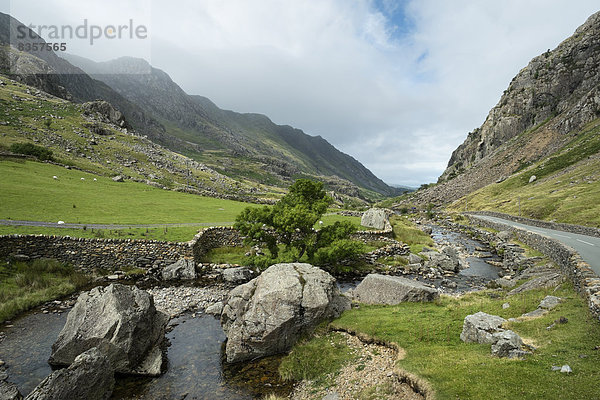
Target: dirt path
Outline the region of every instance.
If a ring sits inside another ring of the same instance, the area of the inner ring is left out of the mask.
[[[292,400],[311,400],[315,399],[340,400],[368,399],[387,400],[420,400],[425,399],[421,394],[415,392],[411,386],[398,376],[395,366],[397,361],[405,356],[404,349],[395,350],[391,348],[375,344],[366,344],[355,336],[341,331],[341,333],[346,339],[348,346],[358,355],[358,359],[342,368],[335,380],[335,384],[333,388],[316,390],[310,381],[301,382],[294,390],[291,396]]]

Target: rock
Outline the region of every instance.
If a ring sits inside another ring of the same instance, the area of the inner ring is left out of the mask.
[[[371,208],[364,213],[361,218],[361,224],[362,226],[374,228],[380,230],[384,230],[388,228],[391,228],[386,211],[383,209],[375,208]]]
[[[503,309],[507,309],[510,308],[510,304],[508,303],[503,303],[502,306]]]
[[[427,265],[434,268],[440,268],[444,271],[454,272],[458,272],[460,269],[460,262],[457,250],[451,246],[447,246],[443,248],[441,253],[432,253],[429,257],[429,261]]]
[[[255,276],[254,272],[249,269],[245,267],[236,267],[232,268],[227,268],[222,270],[221,273],[223,280],[228,283],[239,284],[247,282]]]
[[[520,318],[536,318],[545,315],[547,312],[547,310],[542,309],[538,308],[538,309],[532,311],[521,315]]]
[[[363,280],[353,291],[354,299],[360,302],[368,304],[385,304],[392,305],[407,301],[416,302],[423,302],[432,301],[440,297],[437,289],[426,286],[420,282],[400,277],[375,274],[369,274]]]
[[[195,262],[191,259],[180,259],[180,260],[164,268],[161,274],[163,280],[191,280],[196,279]]]
[[[94,115],[101,118],[101,121],[114,124],[120,127],[126,127],[127,125],[124,117],[122,113],[114,108],[111,104],[105,101],[94,101],[90,102],[85,102],[82,106],[85,115]]]
[[[495,342],[496,343],[492,344],[491,351],[492,355],[499,357],[508,357],[515,350],[520,350],[523,344],[522,340],[519,335],[514,332],[510,330],[505,330],[503,331],[494,333],[492,337]]]
[[[496,236],[501,240],[504,241],[508,241],[511,239],[512,235],[512,233],[508,231],[499,231]]]
[[[529,180],[528,182],[530,183],[534,183],[532,182],[536,181],[537,177],[534,175],[532,175]]]
[[[510,280],[505,278],[499,278],[493,281],[500,287],[503,288],[511,288],[515,286],[516,286],[516,282],[514,280]]]
[[[350,308],[350,301],[339,293],[335,279],[326,272],[308,264],[291,263],[273,265],[263,272],[260,276],[245,284],[238,286],[231,291],[224,303],[221,322],[227,337],[225,353],[228,362],[238,362],[280,353],[289,350],[300,337],[310,332],[322,321],[339,316],[343,310]]]
[[[498,340],[493,335],[493,334],[504,330],[501,327],[506,320],[498,316],[490,315],[483,312],[478,312],[464,318],[463,329],[460,335],[460,339],[464,342],[469,343],[494,343]]]
[[[115,182],[124,182],[124,180],[125,180],[123,176],[119,175],[116,176],[111,179]]]
[[[408,260],[409,264],[421,264],[423,261],[423,259],[417,255],[412,253],[411,252],[408,256]]]
[[[165,329],[168,319],[167,315],[156,310],[152,296],[138,288],[116,284],[105,287],[97,287],[80,295],[75,305],[68,315],[66,323],[57,340],[53,345],[49,363],[56,366],[71,365],[78,355],[95,346],[109,358],[116,372],[121,373],[156,376],[160,374],[163,361],[161,347],[164,341]]]
[[[16,385],[10,382],[6,382],[6,376],[5,379],[0,380],[0,400],[20,400],[24,398],[19,391]]]
[[[205,309],[205,313],[211,315],[220,316],[224,307],[223,302],[217,302],[210,306]]]
[[[555,308],[561,302],[561,298],[554,296],[546,296],[540,303],[538,307],[539,308],[547,310],[551,310]]]
[[[322,398],[322,400],[339,400],[339,394],[336,392],[331,392],[333,393],[329,393]]]
[[[563,365],[560,370],[561,373],[572,373],[572,370],[570,366],[568,365]]]
[[[551,272],[536,277],[526,282],[522,285],[512,290],[508,294],[509,296],[527,291],[536,289],[545,288],[555,287],[563,281],[564,277],[559,273]]]
[[[55,371],[42,381],[26,398],[26,400],[82,399],[93,400],[104,400],[109,399],[112,394],[115,381],[113,368],[107,357],[97,348],[93,347],[76,357],[74,361],[68,368]]]

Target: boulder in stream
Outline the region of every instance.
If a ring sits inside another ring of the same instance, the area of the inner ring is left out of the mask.
[[[112,394],[115,382],[114,375],[114,370],[108,358],[97,349],[99,348],[94,347],[76,357],[73,363],[67,368],[55,371],[43,380],[25,399],[28,400],[48,400],[71,399],[102,400],[108,400]]]
[[[345,310],[350,308],[350,300],[340,294],[335,278],[326,272],[309,264],[297,263],[272,265],[258,277],[233,289],[225,301],[220,321],[227,336],[226,351],[227,362],[239,362],[284,352],[290,349],[301,336],[311,331],[323,320],[337,317]]]
[[[116,372],[130,374],[155,376],[160,375],[163,358],[162,347],[165,337],[165,330],[169,317],[155,308],[153,298],[150,294],[135,287],[118,284],[112,284],[106,287],[97,287],[80,295],[73,309],[69,312],[66,323],[57,340],[53,345],[49,363],[53,365],[62,366],[73,364],[77,356],[93,347],[97,347],[111,362]]]

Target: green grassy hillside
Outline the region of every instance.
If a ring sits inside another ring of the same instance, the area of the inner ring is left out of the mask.
[[[576,135],[572,141],[551,156],[529,166],[524,166],[522,170],[502,182],[488,185],[454,202],[447,208],[451,211],[464,211],[466,207],[469,211],[480,210],[496,211],[516,215],[520,212],[522,216],[538,219],[600,227],[600,118],[589,124]],[[529,184],[531,176],[536,176],[536,180]]]

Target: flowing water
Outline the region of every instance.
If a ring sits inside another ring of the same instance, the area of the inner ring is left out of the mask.
[[[280,358],[272,357],[249,363],[227,365],[223,363],[222,348],[225,337],[219,321],[211,316],[203,315],[196,317],[185,314],[169,322],[172,328],[167,335],[170,344],[167,351],[168,362],[166,372],[158,378],[118,377],[112,399],[211,399],[240,400],[261,398],[270,393],[286,396],[291,390],[291,384],[280,381],[277,371]],[[27,314],[13,322],[13,326],[2,329],[7,336],[0,345],[0,358],[6,362],[10,381],[16,384],[24,396],[32,391],[52,370],[47,363],[51,348],[66,320],[66,313]],[[439,246],[449,244],[461,246],[464,250],[469,267],[460,271],[456,276],[448,278],[458,283],[457,291],[470,290],[498,277],[499,268],[485,261],[500,259],[484,251],[485,245],[466,236],[438,226],[432,226],[432,236]],[[339,282],[340,289],[344,292],[356,286],[360,281]]]
[[[170,343],[167,354],[168,360],[166,372],[158,378],[118,377],[112,399],[215,399],[236,400],[261,398],[270,393],[286,395],[291,391],[291,384],[280,381],[277,371],[279,361],[278,357],[271,357],[258,362],[227,366],[222,363],[221,350],[225,337],[219,321],[213,317],[204,315],[193,319],[190,315],[183,315],[170,322],[173,328],[167,335]],[[5,361],[8,367],[9,380],[17,385],[24,396],[32,391],[52,370],[47,361],[50,355],[51,348],[66,320],[66,314],[40,314],[27,315],[15,321],[14,326],[5,329],[6,338],[0,345],[0,358]]]

